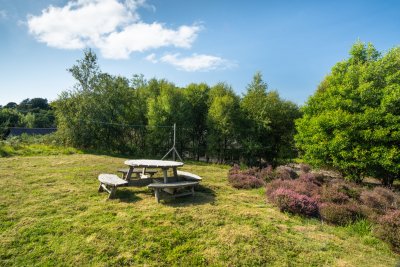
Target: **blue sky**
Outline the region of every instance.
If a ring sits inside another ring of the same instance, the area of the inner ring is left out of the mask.
[[[54,101],[60,92],[71,89],[75,81],[66,70],[82,57],[84,48],[90,47],[97,53],[102,71],[112,74],[130,77],[134,74],[143,74],[147,78],[164,78],[182,87],[192,82],[205,82],[210,85],[227,81],[240,96],[256,71],[261,71],[271,90],[277,90],[283,98],[302,104],[312,95],[319,83],[335,63],[347,58],[350,47],[357,40],[373,43],[378,50],[384,52],[400,44],[400,1],[286,1],[158,0],[0,0],[0,106],[12,101],[18,103],[26,98],[41,97]]]

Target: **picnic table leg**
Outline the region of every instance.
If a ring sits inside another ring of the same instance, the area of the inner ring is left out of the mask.
[[[167,169],[165,168],[161,169],[163,170],[164,182],[165,183],[167,183],[167,177],[168,173],[167,175]]]
[[[175,167],[173,167],[173,174],[176,180],[177,180],[178,176],[177,172],[177,168]]]
[[[155,188],[155,198],[157,202],[158,204],[159,202],[159,189],[157,188]]]
[[[104,190],[102,186],[102,185],[101,181],[98,189],[98,192],[103,192]]]
[[[127,174],[126,175],[125,179],[126,181],[130,181],[132,173],[133,173],[133,168],[134,167],[130,166]]]
[[[114,197],[115,195],[116,190],[116,186],[111,186],[109,197],[108,199],[110,199]]]
[[[194,196],[194,186],[191,187],[192,196]]]

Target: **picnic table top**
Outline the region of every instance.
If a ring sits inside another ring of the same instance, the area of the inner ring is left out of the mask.
[[[126,160],[124,163],[127,165],[134,167],[141,167],[165,168],[176,167],[180,167],[184,165],[184,163],[175,161],[158,160],[142,159],[137,159],[133,160]]]

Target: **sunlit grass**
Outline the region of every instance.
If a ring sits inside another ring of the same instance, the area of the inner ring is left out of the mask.
[[[98,173],[115,173],[116,169],[123,166],[123,158],[79,154],[68,155],[0,158],[0,165],[0,245],[0,265],[28,266],[71,265],[119,266],[126,265],[167,266],[171,265],[186,266],[394,266],[399,257],[388,249],[388,245],[370,235],[370,226],[364,223],[346,227],[332,227],[314,219],[306,219],[281,213],[265,201],[264,189],[246,190],[234,190],[226,181],[228,166],[200,164],[186,164],[182,169],[202,176],[203,180],[194,197],[187,197],[163,201],[157,204],[151,191],[146,188],[119,188],[115,200],[108,200],[105,193],[97,193],[98,184],[97,177]]]

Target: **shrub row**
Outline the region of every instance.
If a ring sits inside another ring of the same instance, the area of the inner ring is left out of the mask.
[[[400,250],[400,196],[389,189],[381,187],[376,187],[372,189],[367,189],[353,183],[347,182],[341,179],[328,179],[318,174],[302,172],[297,179],[288,178],[286,174],[266,184],[266,194],[268,199],[283,211],[306,216],[319,218],[325,222],[337,225],[346,225],[360,219],[366,219],[374,223],[374,232],[377,236],[390,243],[395,250]]]

